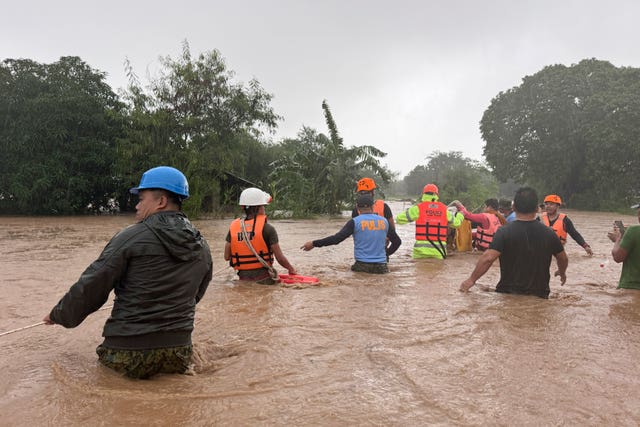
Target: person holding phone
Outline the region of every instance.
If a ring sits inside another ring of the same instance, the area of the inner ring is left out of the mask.
[[[619,281],[618,288],[633,289],[640,289],[640,225],[629,226],[623,233],[618,224],[616,224],[611,232],[608,233],[609,239],[615,243],[611,253],[615,262],[618,263],[622,262],[622,269]],[[640,203],[630,207],[637,210],[638,220],[640,223]]]

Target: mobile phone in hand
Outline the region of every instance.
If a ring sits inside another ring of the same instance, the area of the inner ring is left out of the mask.
[[[625,234],[626,228],[620,220],[616,220],[615,222],[614,220],[614,224],[618,229],[621,235]]]

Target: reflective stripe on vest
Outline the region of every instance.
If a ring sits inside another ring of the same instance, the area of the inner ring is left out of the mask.
[[[264,268],[264,267],[250,250],[244,241],[241,226],[240,219],[236,219],[231,223],[230,228],[231,250],[230,265],[237,270],[246,270]],[[266,261],[271,265],[273,264],[273,255],[265,241],[262,232],[267,219],[266,215],[258,215],[253,219],[245,220],[245,230],[255,251]]]
[[[480,226],[476,227],[476,246],[483,250],[487,249],[492,241],[494,235],[498,228],[502,225],[497,215],[485,213],[489,220],[489,228],[485,229]]]
[[[542,213],[541,218],[541,222],[548,227],[552,228],[553,230],[560,239],[563,246],[566,242],[567,238],[567,233],[564,227],[564,219],[566,215],[564,213],[560,213],[557,218],[553,225],[550,225],[550,222],[547,213]]]

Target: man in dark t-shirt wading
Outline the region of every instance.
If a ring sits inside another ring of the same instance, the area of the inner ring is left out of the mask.
[[[558,268],[554,275],[560,277],[562,286],[566,281],[566,271],[568,264],[568,258],[559,238],[553,231],[536,220],[538,201],[537,194],[533,188],[523,187],[516,192],[514,199],[514,209],[516,213],[516,221],[506,224],[498,229],[488,249],[482,254],[469,278],[462,282],[459,290],[467,291],[485,274],[496,259],[500,257],[500,279],[496,287],[496,292],[535,295],[547,299],[550,291],[549,285],[550,275],[549,270],[552,256],[556,257]]]

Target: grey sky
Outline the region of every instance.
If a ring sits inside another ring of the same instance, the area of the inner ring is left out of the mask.
[[[570,65],[588,57],[611,61],[616,66],[640,67],[638,20],[640,1],[452,1],[448,2],[414,1],[211,1],[36,1],[27,0],[4,3],[0,31],[0,58],[26,58],[48,63],[69,55],[79,56],[94,68],[108,73],[108,82],[115,90],[126,85],[123,62],[128,57],[143,82],[158,71],[158,56],[178,56],[186,38],[193,54],[218,49],[243,83],[255,77],[267,91],[275,95],[272,105],[284,119],[274,139],[294,137],[304,124],[327,133],[321,108],[322,99],[327,99],[345,145],[373,145],[389,154],[383,161],[402,177],[434,151],[462,151],[465,156],[481,160],[483,142],[478,127],[484,110],[499,92],[520,84],[522,77],[535,73],[547,65],[559,63]]]

